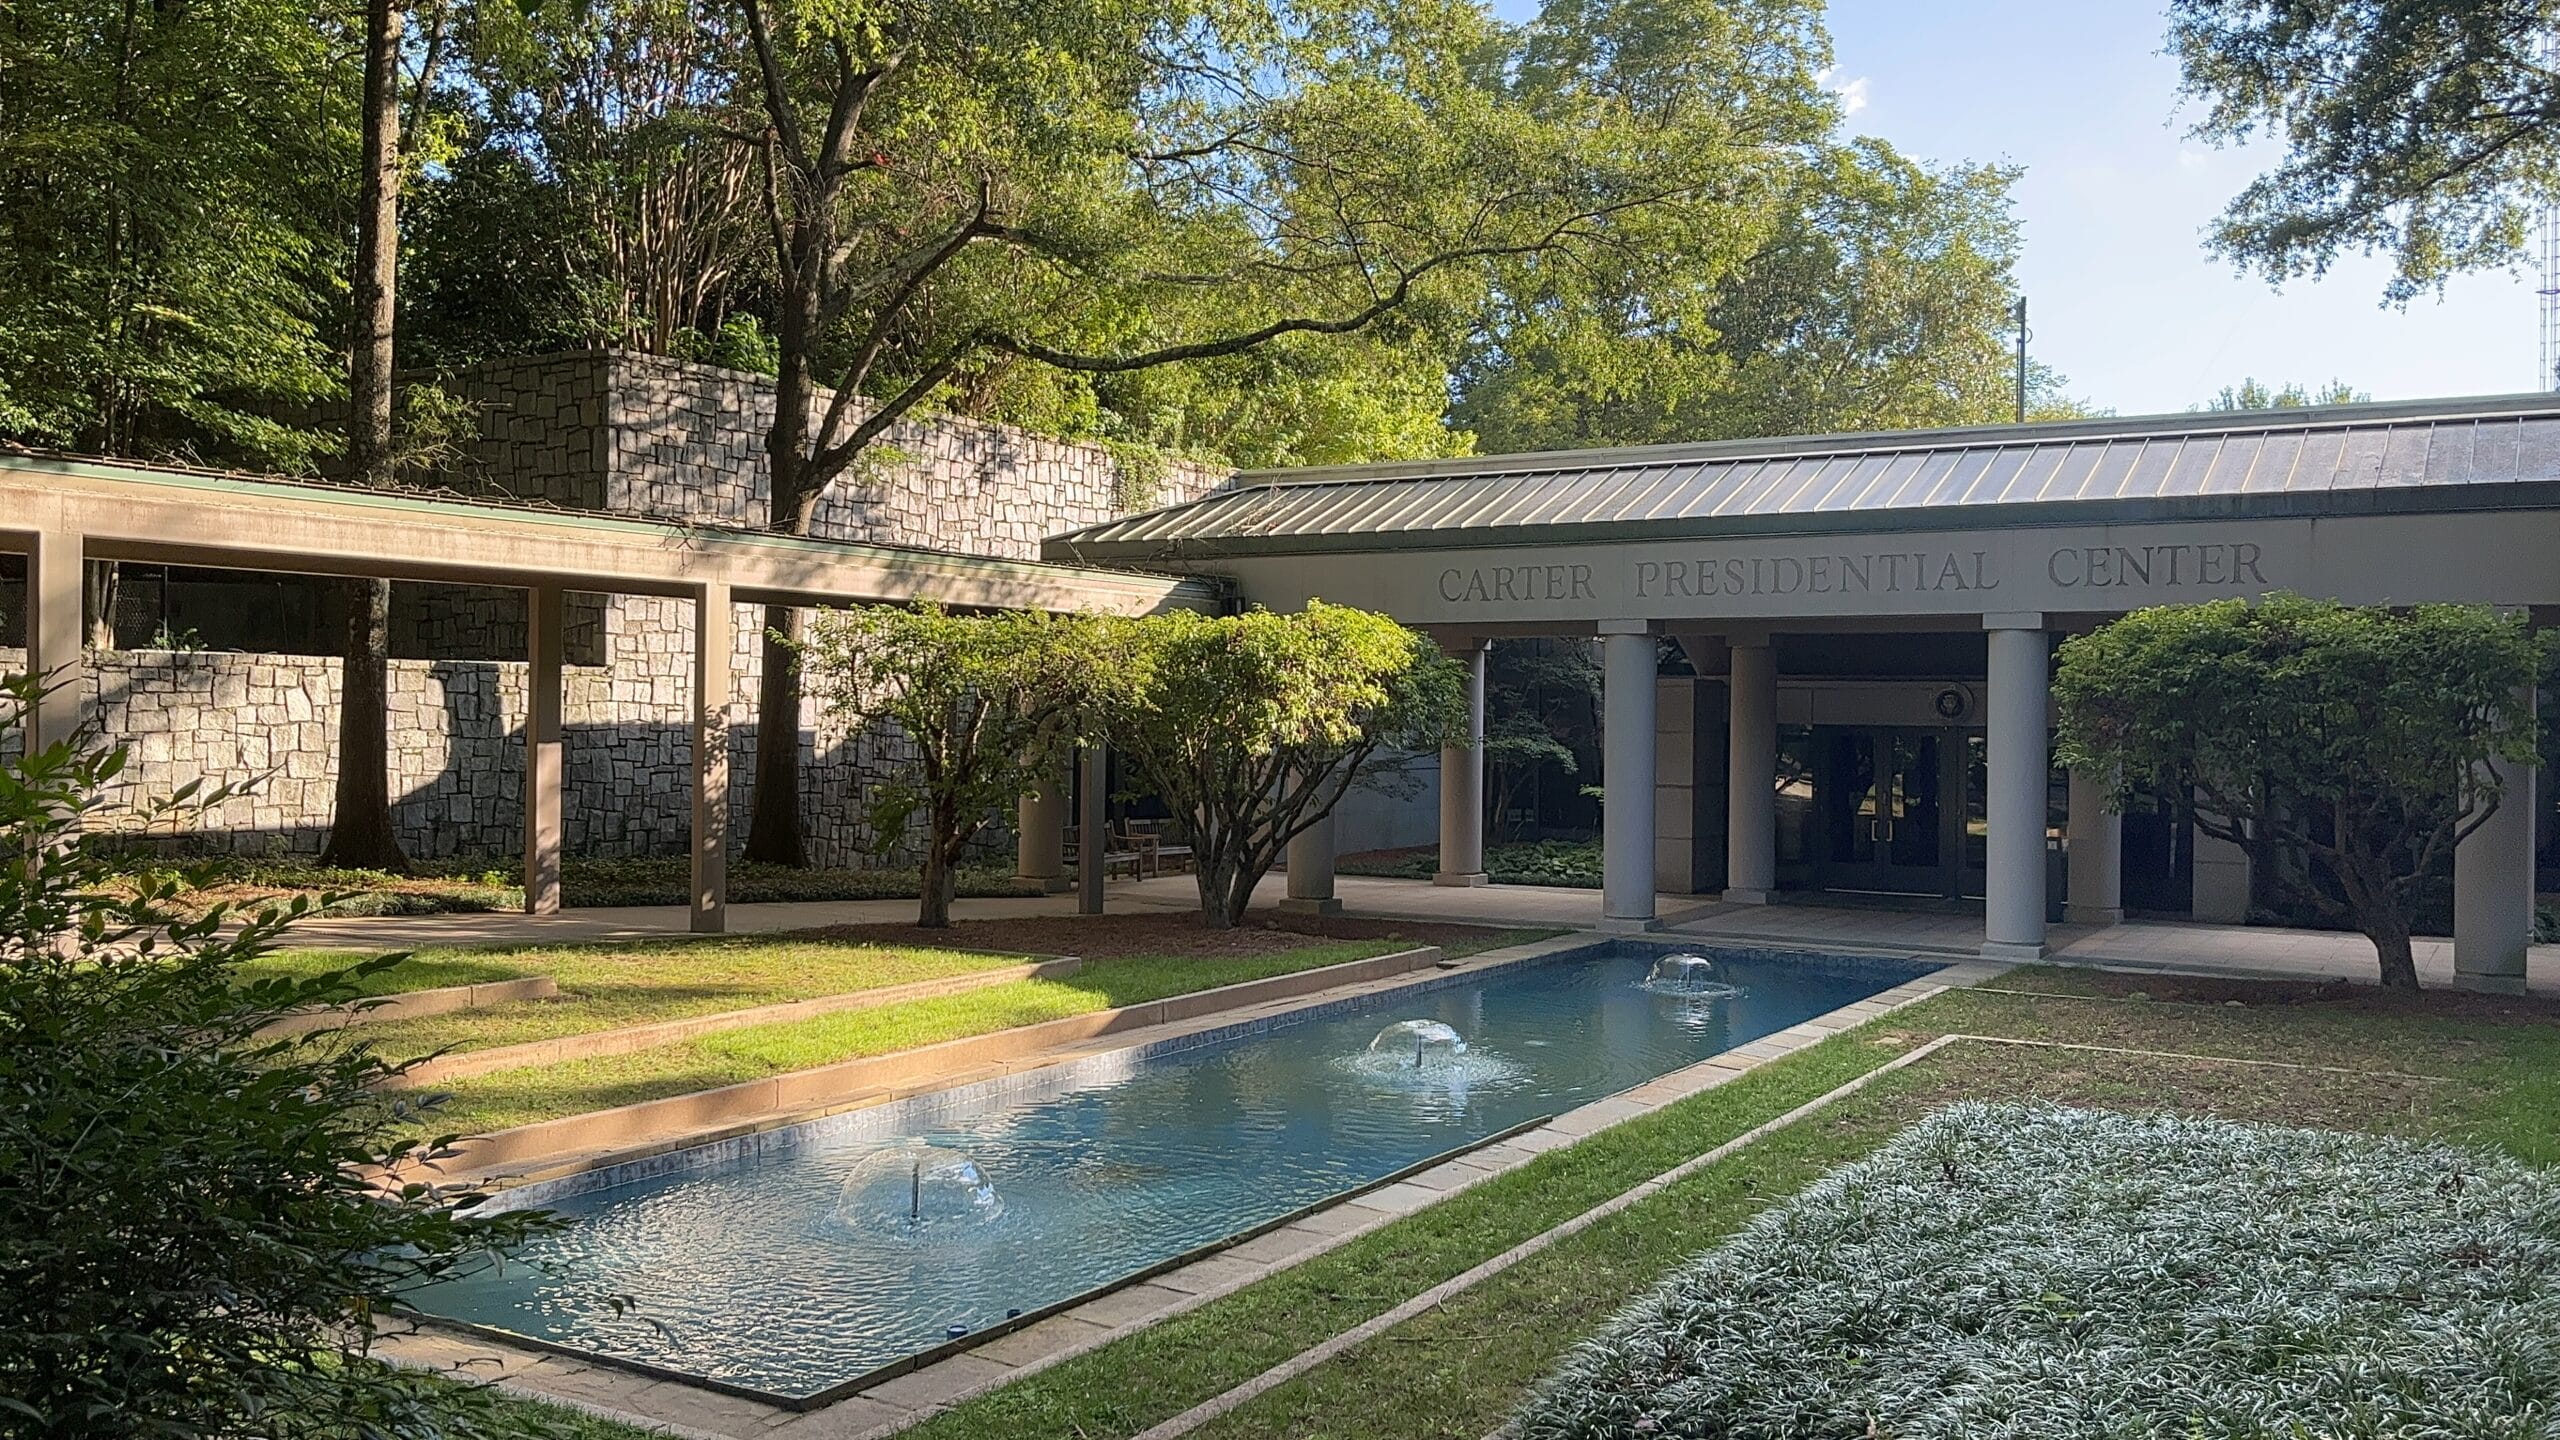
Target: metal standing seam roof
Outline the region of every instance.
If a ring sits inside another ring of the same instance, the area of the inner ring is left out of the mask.
[[[1044,551],[1051,560],[1164,561],[1243,553],[1481,545],[1531,538],[1565,541],[1819,530],[2344,513],[2560,505],[2560,395],[2318,407],[1470,458],[1244,474],[1228,492],[1050,538]]]

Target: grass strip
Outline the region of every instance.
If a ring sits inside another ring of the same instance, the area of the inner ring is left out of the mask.
[[[411,1019],[367,1021],[362,1036],[387,1055],[403,1058],[441,1051],[469,1051],[950,977],[1019,964],[1026,957],[949,949],[747,936],[643,943],[607,943],[493,951],[428,949],[367,980],[372,994],[545,975],[560,983],[556,999],[510,1003]],[[347,952],[291,950],[242,966],[242,974],[315,974],[344,966],[361,957]]]
[[[1218,958],[1134,957],[1094,960],[1072,977],[1011,981],[957,994],[910,1000],[863,1010],[742,1028],[626,1054],[509,1070],[459,1080],[445,1088],[451,1097],[427,1122],[434,1130],[477,1133],[670,1096],[1249,981],[1357,960],[1409,947],[1404,941],[1342,940],[1256,956]]]

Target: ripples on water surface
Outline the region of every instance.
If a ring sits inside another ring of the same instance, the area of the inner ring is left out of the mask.
[[[1592,955],[1526,966],[1148,1060],[1071,1066],[1067,1082],[935,1107],[901,1104],[855,1124],[817,1122],[807,1143],[542,1202],[577,1222],[517,1264],[450,1282],[417,1297],[422,1309],[783,1395],[808,1395],[944,1341],[953,1325],[975,1330],[1074,1295],[1515,1125],[1580,1105],[1903,982],[1930,967],[1712,951],[1729,994],[1671,995],[1644,988],[1660,946],[1624,941]],[[1444,1023],[1463,1037],[1463,1052],[1390,1055],[1370,1051],[1384,1024],[1407,1019]]]

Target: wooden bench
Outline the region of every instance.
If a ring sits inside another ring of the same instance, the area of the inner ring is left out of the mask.
[[[1157,821],[1129,821],[1124,824],[1111,842],[1117,847],[1138,852],[1145,856],[1146,872],[1149,876],[1161,874],[1169,864],[1178,872],[1187,872],[1193,865],[1194,852],[1191,846],[1165,843]]]

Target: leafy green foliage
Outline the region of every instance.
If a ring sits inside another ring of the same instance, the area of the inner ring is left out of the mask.
[[[2018,238],[2009,196],[2017,172],[1989,166],[1930,170],[1876,140],[1815,145],[1760,197],[1705,224],[1694,218],[1651,243],[1576,266],[1540,266],[1504,289],[1461,365],[1454,417],[1497,451],[1983,423],[2011,419],[2016,399],[2011,308]],[[2041,368],[2030,373],[2036,397],[2049,402],[2060,380]]]
[[[123,455],[199,454],[305,470],[325,445],[320,434],[270,419],[274,407],[304,406],[336,390],[323,324],[338,286],[340,204],[353,169],[353,70],[342,60],[339,21],[299,4],[257,0],[152,5],[54,0],[12,7],[0,36],[0,286],[0,437]]]
[[[1223,929],[1240,923],[1253,892],[1295,836],[1328,814],[1354,785],[1391,789],[1408,783],[1401,756],[1435,749],[1464,726],[1464,670],[1426,637],[1381,615],[1312,600],[1303,612],[1284,615],[1259,609],[1217,618],[1186,611],[1117,624],[1114,687],[1099,698],[1109,741],[1182,823],[1193,844],[1202,917]]]
[[[1599,889],[1602,883],[1602,854],[1598,841],[1550,839],[1489,845],[1484,854],[1484,867],[1493,884],[1532,885],[1566,888]],[[1339,866],[1340,873],[1426,880],[1438,872],[1437,846],[1426,846],[1381,857],[1345,857]]]
[[[119,895],[105,885],[114,863],[89,829],[108,817],[124,754],[62,742],[0,765],[0,1176],[0,1410],[12,1435],[357,1435],[478,1433],[482,1395],[371,1358],[367,1348],[384,1313],[415,1286],[506,1251],[548,1222],[539,1214],[474,1218],[477,1194],[367,1179],[432,1152],[390,1137],[418,1117],[372,1092],[394,1068],[365,1047],[330,1038],[262,1039],[263,1027],[304,1006],[350,1000],[376,962],[315,975],[240,980],[235,968],[267,951],[309,904],[178,919],[162,881]],[[15,678],[0,693],[0,729],[21,728],[39,687]]]
[[[2535,763],[2537,719],[2514,699],[2537,679],[2544,649],[2523,620],[2479,607],[2362,608],[2280,594],[2255,604],[2239,600],[2141,610],[2062,645],[2055,687],[2063,760],[2196,800],[2196,824],[2207,833],[2246,846],[2257,836],[2299,847],[2312,864],[2310,880],[2285,879],[2306,904],[2367,934],[2376,944],[2386,985],[2417,987],[2409,945],[2411,917],[2426,878],[2499,803],[2530,804],[2530,797],[2505,796],[2487,760]]]
[[[2395,266],[2389,297],[2403,302],[2463,271],[2501,266],[2524,258],[2528,225],[2560,181],[2560,95],[2540,51],[2558,18],[2548,0],[2266,0],[2173,0],[2169,44],[2182,63],[2186,91],[2206,104],[2198,135],[2238,144],[2273,136],[2286,146],[2285,158],[2234,198],[2214,230],[2216,248],[2276,279],[2324,274],[2341,254],[2388,252]]]
[[[1576,639],[1495,640],[1488,655],[1486,709],[1486,758],[1491,784],[1488,822],[1496,839],[1517,833],[1519,802],[1550,766],[1569,783],[1599,751],[1600,668],[1590,644]]]
[[[881,849],[897,846],[920,820],[923,845],[919,925],[948,926],[959,866],[970,842],[998,806],[1010,804],[1045,779],[1065,774],[1071,744],[1094,711],[1111,671],[1102,624],[1090,618],[1020,611],[967,617],[925,607],[874,606],[819,614],[802,649],[803,666],[830,714],[853,730],[882,723],[895,726],[916,752],[914,775],[871,787],[869,819]]]
[[[2134,1116],[2043,1106],[1967,1103],[1940,1110],[1873,1155],[1800,1192],[1621,1314],[1526,1405],[1513,1431],[1529,1440],[1625,1437],[1889,1435],[1914,1439],[2146,1434],[2503,1436],[2560,1400],[2560,1353],[2544,1341],[2560,1312],[2548,1259],[2560,1227],[2560,1180],[2501,1155],[2389,1139],[2162,1114]]]
[[[2202,408],[2214,412],[2254,411],[2369,402],[2371,394],[2356,390],[2341,379],[2313,388],[2294,381],[2274,388],[2251,377],[2243,380],[2238,387],[2226,386]]]

